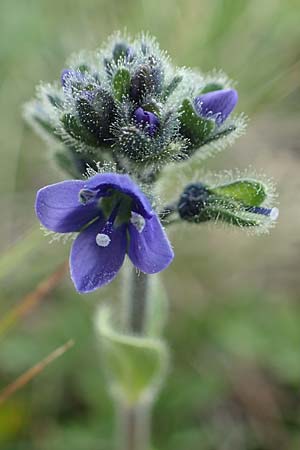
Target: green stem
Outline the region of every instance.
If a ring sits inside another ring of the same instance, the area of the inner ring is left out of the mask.
[[[148,289],[148,275],[141,272],[139,274],[134,267],[131,273],[130,288],[129,297],[130,295],[129,312],[129,319],[127,327],[128,327],[129,331],[135,334],[144,334],[145,327],[146,323],[147,311]]]
[[[118,420],[117,436],[118,450],[150,450],[150,434],[151,412],[151,402],[139,401],[135,403],[127,404],[121,400],[116,403]],[[123,326],[127,333],[143,336],[145,333],[147,314],[147,307],[149,278],[146,274],[139,272],[133,267],[130,267],[130,273],[126,275],[125,285],[125,290],[123,300]]]
[[[150,450],[150,419],[151,413],[149,405],[150,404],[142,403],[128,405],[121,402],[117,404],[118,412],[117,410],[118,418],[118,450]]]

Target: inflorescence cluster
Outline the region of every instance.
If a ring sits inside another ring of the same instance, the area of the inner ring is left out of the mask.
[[[62,169],[77,180],[83,180],[92,171],[102,177],[107,172],[115,172],[114,176],[120,177],[116,183],[102,189],[102,181],[98,179],[98,192],[91,190],[89,182],[83,184],[69,196],[73,207],[84,215],[89,208],[95,207],[102,211],[91,216],[101,218],[101,223],[110,223],[112,231],[128,223],[127,233],[122,235],[122,259],[132,243],[128,229],[134,230],[142,235],[145,226],[144,222],[155,216],[151,208],[151,217],[146,217],[137,206],[138,202],[132,195],[132,178],[142,189],[147,186],[147,196],[154,182],[158,180],[165,166],[176,163],[180,172],[180,164],[194,158],[203,159],[230,144],[245,130],[245,120],[243,115],[232,115],[238,100],[238,95],[231,82],[224,74],[216,72],[206,75],[194,70],[175,67],[153,38],[143,35],[134,39],[118,34],[109,40],[103,49],[90,53],[81,53],[73,57],[61,74],[59,82],[39,86],[36,98],[25,106],[26,119],[51,143],[55,160]],[[211,185],[201,180],[187,185],[182,193],[170,206],[157,211],[164,223],[181,220],[195,223],[220,220],[230,224],[253,229],[267,230],[277,217],[278,211],[273,204],[273,192],[264,180],[257,180],[250,177],[239,177],[234,180]],[[65,191],[56,190],[57,199],[44,190],[39,194],[36,207],[39,220],[49,229],[58,232],[86,232],[87,222],[61,230],[49,211],[64,198]],[[103,252],[110,246],[111,236],[98,230],[96,243]],[[77,223],[76,211],[71,212],[70,204],[69,216],[60,219],[70,224],[70,217]],[[124,193],[122,175],[131,188]],[[50,203],[39,203],[41,198],[47,198]],[[138,198],[144,198],[145,192],[139,191]],[[126,234],[129,247],[124,243]],[[168,262],[172,251],[168,249]],[[154,273],[154,265],[149,272]]]

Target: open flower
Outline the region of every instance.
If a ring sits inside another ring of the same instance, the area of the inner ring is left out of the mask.
[[[149,201],[129,176],[112,173],[106,173],[96,175],[84,181],[78,180],[63,181],[43,188],[38,191],[36,201],[36,214],[43,226],[50,230],[60,233],[80,232],[72,246],[70,257],[70,265],[71,277],[77,290],[82,293],[90,292],[112,281],[117,274],[123,263],[126,253],[137,268],[143,272],[150,274],[160,272],[170,264],[174,256],[171,246],[157,216],[153,210]]]

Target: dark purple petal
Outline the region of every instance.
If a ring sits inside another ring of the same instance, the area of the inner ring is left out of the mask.
[[[156,115],[151,112],[146,111],[141,107],[140,107],[135,110],[134,114],[134,118],[137,124],[142,125],[142,126],[152,138],[155,134],[159,126],[159,120]]]
[[[227,118],[236,106],[238,99],[238,95],[236,90],[232,89],[225,89],[206,93],[195,98],[194,101],[194,106],[197,114],[204,118],[214,119],[218,125],[222,124]]]
[[[146,218],[151,218],[154,214],[150,203],[146,196],[142,192],[139,188],[131,179],[128,175],[123,175],[112,173],[105,173],[103,174],[98,174],[89,179],[84,185],[84,188],[98,190],[100,196],[105,195],[109,189],[115,189],[131,197],[134,201],[135,205],[134,209]]]
[[[155,214],[150,220],[146,220],[145,227],[141,232],[133,225],[129,223],[130,244],[129,242],[128,254],[133,264],[144,273],[152,274],[164,270],[171,262],[174,256],[174,254],[168,239],[163,229],[157,216]]]
[[[114,279],[122,265],[125,257],[127,239],[125,226],[111,230],[110,237],[110,243],[106,246],[101,246],[97,244],[96,239],[98,234],[102,231],[106,223],[102,220],[97,220],[79,234],[72,246],[70,257],[70,267],[71,277],[78,292],[85,293],[90,292],[110,282]]]
[[[35,208],[36,214],[43,226],[50,230],[61,233],[72,232],[79,231],[82,227],[88,223],[94,218],[101,215],[101,211],[97,206],[97,202],[89,203],[85,205],[81,204],[79,200],[79,192],[85,186],[85,181],[74,180],[57,183],[40,189],[37,194]]]

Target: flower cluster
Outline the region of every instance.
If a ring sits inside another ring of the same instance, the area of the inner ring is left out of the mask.
[[[71,59],[67,68],[62,71],[59,83],[39,87],[37,99],[27,105],[26,116],[47,139],[60,144],[60,150],[56,152],[57,162],[72,175],[81,178],[87,167],[111,161],[117,165],[118,169],[141,178],[154,178],[166,163],[185,160],[196,153],[202,158],[222,147],[242,132],[244,127],[243,118],[231,116],[239,98],[230,81],[225,75],[218,73],[204,75],[198,72],[173,66],[154,40],[146,36],[141,36],[136,39],[118,36],[110,40],[104,48],[88,55],[82,53]]]
[[[36,203],[36,213],[43,226],[54,232],[63,233],[79,232],[72,246],[70,261],[71,276],[78,292],[89,292],[111,281],[117,274],[127,254],[136,268],[148,274],[159,272],[169,265],[174,255],[167,237],[160,223],[159,215],[164,224],[181,221],[197,223],[220,220],[231,225],[265,231],[273,224],[279,214],[273,203],[273,193],[265,182],[250,178],[238,178],[229,182],[213,184],[202,181],[187,185],[170,206],[154,212],[153,185],[163,173],[162,169],[168,164],[179,165],[182,161],[187,162],[192,158],[204,158],[223,148],[243,132],[245,125],[244,117],[232,115],[238,101],[238,95],[231,82],[225,75],[217,72],[207,75],[188,69],[175,67],[153,39],[144,35],[134,39],[117,34],[103,49],[90,54],[81,53],[70,60],[61,74],[59,83],[40,86],[36,100],[28,103],[25,109],[27,118],[54,148],[53,154],[58,165],[75,179],[45,187],[38,192]],[[147,187],[148,196],[138,185]],[[94,176],[86,178],[93,171]]]

